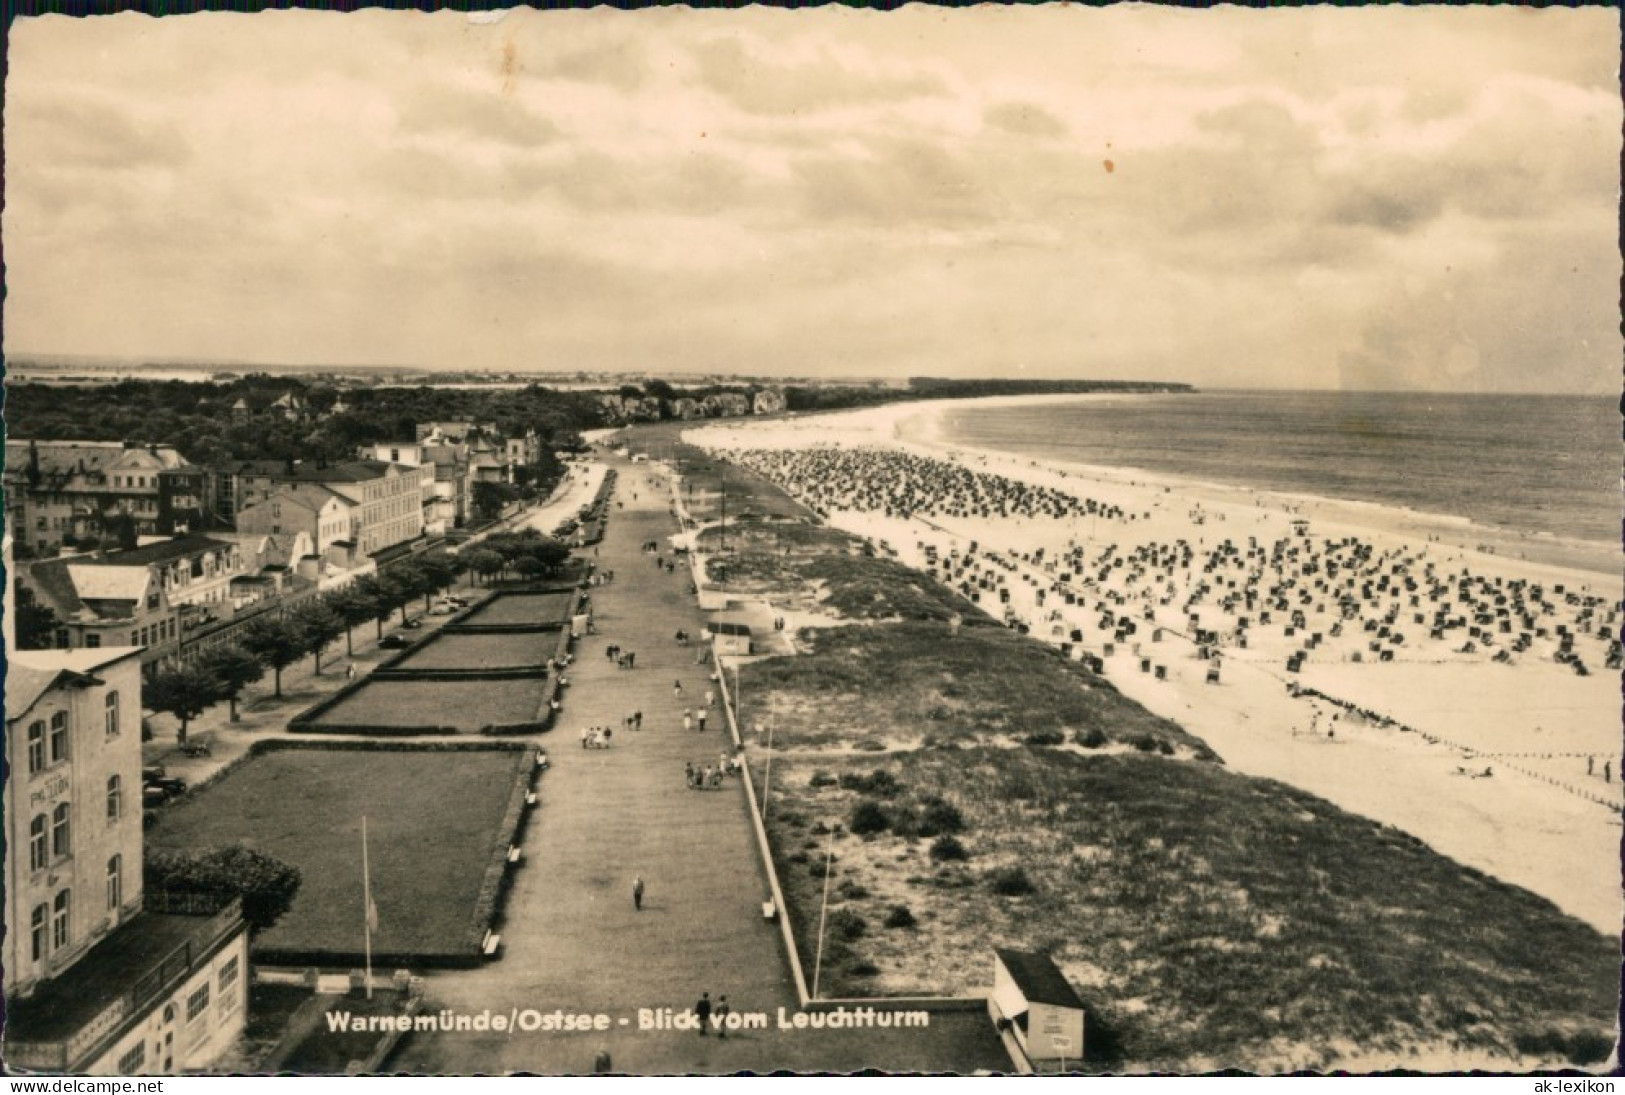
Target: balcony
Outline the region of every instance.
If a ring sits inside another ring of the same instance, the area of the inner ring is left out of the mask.
[[[7,1001],[4,1056],[9,1067],[32,1071],[77,1072],[168,994],[173,993],[220,944],[243,927],[240,902],[234,901],[207,916],[141,912],[93,947],[61,975],[41,985],[31,996]]]

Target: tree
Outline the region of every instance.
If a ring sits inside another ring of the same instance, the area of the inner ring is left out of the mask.
[[[337,613],[345,624],[346,655],[353,658],[352,628],[375,618],[374,603],[358,585],[349,585],[328,595],[326,599],[329,606]]]
[[[467,560],[469,569],[475,573],[486,577],[488,585],[491,578],[504,569],[506,563],[502,555],[493,550],[486,548],[481,548],[469,553]]]
[[[546,568],[534,555],[524,555],[515,560],[513,567],[515,573],[522,579],[530,580],[540,576]]]
[[[290,907],[302,880],[299,868],[239,843],[200,851],[164,851],[149,847],[144,858],[144,887],[149,893],[190,894],[227,900],[241,898],[244,919],[256,933],[272,926]]]
[[[56,629],[60,626],[60,621],[52,609],[31,600],[24,600],[20,588],[16,606],[16,639],[19,650],[41,650],[50,649],[54,646]]]
[[[324,649],[348,629],[343,618],[326,601],[326,597],[304,602],[295,611],[295,619],[305,636],[306,646],[305,651],[314,657],[314,673],[319,675],[321,671],[321,659]]]
[[[152,710],[170,713],[180,720],[178,742],[185,744],[189,721],[220,700],[224,695],[220,681],[203,668],[193,665],[183,665],[172,669],[160,670],[144,683],[142,691],[143,704]]]
[[[281,699],[281,671],[308,651],[306,637],[297,620],[286,615],[268,615],[255,619],[245,626],[239,637],[240,645],[273,669],[275,683],[274,696]]]
[[[500,517],[505,506],[517,496],[515,489],[509,484],[482,480],[474,482],[472,499],[475,510],[483,518],[489,521]]]
[[[237,706],[244,688],[262,679],[266,668],[266,664],[248,650],[238,644],[226,644],[213,647],[204,652],[197,661],[199,667],[213,676],[219,684],[221,694],[229,701],[230,722],[240,721]]]
[[[430,598],[440,587],[437,577],[429,572],[422,564],[422,560],[412,560],[393,569],[390,574],[411,596],[422,596],[424,600],[424,612],[430,609]]]

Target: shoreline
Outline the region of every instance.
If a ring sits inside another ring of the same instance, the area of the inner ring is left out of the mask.
[[[1461,547],[1462,525],[1417,533],[1413,516],[1379,505],[1325,501],[1311,507],[1262,491],[1181,481],[1173,477],[1042,461],[933,441],[928,429],[942,409],[966,405],[958,400],[869,408],[836,416],[698,428],[685,438],[708,449],[763,449],[791,458],[833,452],[903,453],[1100,501],[1118,516],[1057,522],[1043,518],[890,514],[829,504],[825,523],[900,550],[902,562],[942,580],[930,562],[978,543],[1009,620],[1022,622],[1036,639],[1064,646],[1067,628],[1091,651],[1105,651],[1104,674],[1124,694],[1205,740],[1238,772],[1280,780],[1417,837],[1453,859],[1539,894],[1611,936],[1618,933],[1621,894],[1613,867],[1620,843],[1619,783],[1603,778],[1604,759],[1618,757],[1618,672],[1601,668],[1604,645],[1594,622],[1579,635],[1584,660],[1598,671],[1584,677],[1552,658],[1553,644],[1545,639],[1506,665],[1490,663],[1491,636],[1476,655],[1462,631],[1429,640],[1424,626],[1380,664],[1357,628],[1314,649],[1300,675],[1282,666],[1303,641],[1276,621],[1233,646],[1235,614],[1198,595],[1188,626],[1176,605],[1157,621],[1157,645],[1130,643],[1098,629],[1100,610],[1151,618],[1150,588],[1116,570],[1096,581],[1094,555],[1178,544],[1200,556],[1236,541],[1327,550],[1337,537],[1354,537],[1380,559],[1455,583],[1460,577],[1545,586],[1563,612],[1565,589],[1619,607],[1618,575]],[[1223,685],[1208,684],[1192,627],[1217,629],[1224,661]],[[1211,580],[1187,563],[1187,570],[1152,574],[1165,606]],[[1057,563],[1067,551],[1084,551],[1092,561],[1073,577],[1078,607],[1059,607]],[[1375,597],[1355,607],[1371,626],[1381,607]],[[1291,523],[1306,518],[1311,534],[1300,540]],[[1333,613],[1303,629],[1324,631],[1337,616]],[[1299,682],[1330,700],[1294,691]],[[1455,533],[1432,542],[1428,532]],[[1325,734],[1337,717],[1335,741]]]
[[[912,408],[912,413],[898,414],[892,424],[893,440],[966,457],[1028,464],[1088,477],[1169,488],[1179,493],[1201,492],[1215,503],[1234,502],[1237,494],[1321,516],[1340,527],[1358,529],[1370,523],[1379,532],[1395,532],[1452,543],[1458,550],[1482,554],[1498,563],[1512,562],[1559,571],[1580,571],[1603,577],[1617,577],[1620,567],[1620,547],[1604,541],[1583,540],[1482,523],[1463,515],[1421,510],[1375,499],[1346,498],[1244,484],[1200,479],[1171,472],[1128,466],[1098,465],[975,446],[950,439],[943,423],[947,414],[968,405],[993,406],[1049,405],[1093,398],[1086,396],[1031,397],[1017,396],[994,401],[933,401],[900,405],[898,411]],[[1135,398],[1139,393],[1111,393],[1113,399]]]

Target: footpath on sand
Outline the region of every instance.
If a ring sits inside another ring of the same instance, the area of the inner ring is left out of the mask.
[[[437,971],[426,978],[426,1006],[459,1014],[509,1015],[512,1010],[610,1016],[608,1031],[422,1032],[406,1038],[386,1069],[413,1073],[590,1072],[600,1051],[609,1052],[614,1072],[669,1073],[831,1069],[989,1067],[984,1052],[970,1063],[956,1062],[953,1043],[968,1041],[969,1023],[987,1024],[983,1016],[933,1016],[930,1031],[839,1031],[777,1030],[778,1009],[794,1014],[797,1001],[776,926],[763,920],[760,907],[769,887],[755,846],[744,791],[733,777],[716,790],[690,790],[683,765],[714,765],[731,744],[719,702],[703,730],[683,730],[683,711],[702,708],[713,668],[697,662],[700,644],[678,645],[676,631],[697,635],[703,624],[683,565],[668,574],[642,546],[677,531],[656,471],[617,459],[620,477],[596,565],[615,579],[591,588],[596,632],[578,642],[559,722],[542,740],[552,765],[540,782],[540,804],[522,836],[526,856],[503,905],[501,959],[471,971]],[[735,1014],[766,1014],[769,1028],[702,1037],[691,1029],[640,1030],[640,1011],[662,1016],[687,1012],[706,991],[715,1002],[725,995]],[[598,725],[613,730],[610,749],[582,749],[580,731]],[[604,655],[610,644],[636,654],[634,670],[620,669]],[[640,876],[646,884],[641,911],[633,907],[633,882]],[[623,719],[641,710],[642,731],[626,730]]]

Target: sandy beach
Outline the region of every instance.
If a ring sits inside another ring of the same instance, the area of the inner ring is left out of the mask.
[[[1617,554],[1607,546],[1524,538],[1444,517],[1368,504],[1301,497],[1128,470],[1051,463],[954,447],[940,434],[940,417],[958,402],[905,404],[847,413],[695,428],[684,439],[737,460],[772,479],[835,526],[863,535],[964,593],[986,610],[1079,658],[1096,658],[1117,689],[1202,738],[1236,771],[1285,782],[1412,835],[1459,862],[1534,892],[1610,936],[1620,932],[1620,673],[1611,658],[1621,595]],[[1003,403],[1080,399],[1061,396],[988,400]]]

